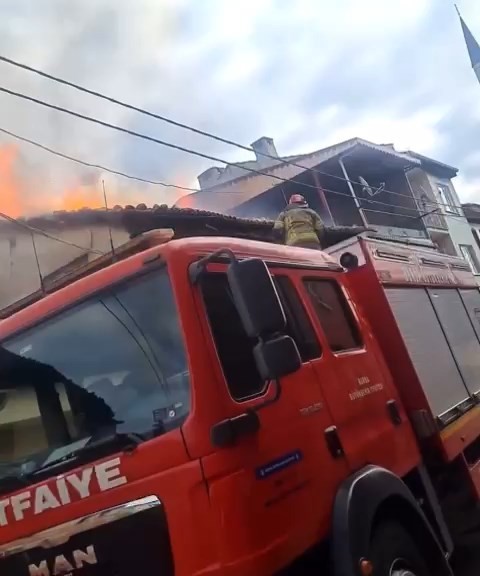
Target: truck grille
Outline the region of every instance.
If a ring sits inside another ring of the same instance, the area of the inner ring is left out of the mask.
[[[155,573],[169,576],[174,574],[172,554],[163,505],[156,496],[150,496],[91,514],[43,531],[29,537],[0,546],[0,573],[12,576],[127,576]]]

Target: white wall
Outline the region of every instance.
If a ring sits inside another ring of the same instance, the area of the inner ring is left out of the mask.
[[[0,228],[0,310],[5,307],[40,289],[40,278],[35,256],[31,233],[23,229],[14,230],[10,227]],[[91,249],[105,253],[110,252],[110,243],[108,227],[103,225],[85,226],[60,230],[52,230],[48,233],[65,241],[85,248],[85,250],[46,237],[38,234],[34,235],[39,264],[42,276],[46,276],[66,265],[83,254],[88,254],[88,262],[99,256],[94,252],[87,252]],[[112,229],[114,246],[118,246],[128,241],[129,237],[124,229]]]

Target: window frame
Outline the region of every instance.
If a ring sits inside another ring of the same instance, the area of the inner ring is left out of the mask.
[[[301,331],[294,326],[290,326],[291,336],[299,349],[302,359],[302,365],[320,359],[323,355],[323,347],[303,296],[301,290],[294,276],[288,274],[284,268],[279,268],[279,263],[267,263],[268,268],[273,280],[275,288],[279,293],[279,297],[283,307],[283,300],[280,290],[287,302],[291,301],[290,297],[278,286],[277,279],[280,278],[280,282],[287,280],[290,286],[295,292],[297,299],[297,304],[302,308],[305,320],[309,325],[311,329],[311,334],[318,349],[318,355],[310,354],[308,358],[304,358],[302,353],[310,344],[306,338],[302,338]],[[208,344],[215,362],[220,377],[223,381],[224,387],[228,396],[234,403],[243,405],[250,401],[254,401],[265,398],[270,393],[272,381],[265,381],[262,389],[257,393],[241,398],[237,398],[233,395],[226,376],[213,332],[208,310],[200,281],[199,285],[200,289],[199,292],[203,310],[203,319],[209,338]],[[226,279],[226,266],[219,263],[208,267],[204,274],[212,274],[222,275]],[[299,347],[299,339],[304,343]],[[287,324],[288,322],[288,315],[286,314]],[[301,277],[299,283],[301,286]]]
[[[302,309],[304,319],[308,324],[312,336],[317,349],[314,354],[309,353],[307,349],[310,345],[309,341],[302,332],[301,322],[297,322],[290,324],[290,331],[300,353],[302,364],[320,359],[323,355],[323,348],[317,334],[313,323],[300,291],[293,278],[289,275],[282,272],[271,271],[275,287],[279,293],[279,297],[282,305],[285,309],[283,298],[284,297],[288,305],[292,306],[291,294],[286,294],[282,287],[278,287],[285,279],[289,285],[289,289],[293,290],[296,296],[298,306]],[[296,308],[291,315],[297,320]],[[285,313],[288,327],[289,323],[288,313]],[[281,279],[279,284],[277,279]]]
[[[360,320],[356,311],[350,302],[350,298],[343,285],[335,278],[331,276],[303,276],[301,280],[303,289],[311,309],[311,313],[325,341],[326,346],[331,353],[335,356],[361,352],[366,350],[366,343],[363,334]],[[328,283],[334,286],[334,290],[339,297],[338,299],[346,321],[351,332],[353,340],[358,340],[358,344],[353,347],[346,348],[339,350],[334,350],[331,345],[329,337],[324,327],[320,316],[317,311],[312,295],[308,289],[307,282]]]
[[[438,193],[439,194],[444,211],[452,214],[461,215],[461,208],[455,202],[455,198],[449,185],[437,181],[436,185]]]
[[[480,240],[479,231],[476,227],[472,226],[471,228],[472,234],[476,243],[477,246],[480,250]]]
[[[213,330],[211,321],[202,284],[205,276],[212,275],[223,276],[228,284],[227,275],[227,269],[225,265],[221,264],[207,267],[198,284],[200,297],[203,309],[203,314],[206,328],[209,339],[208,343],[211,348],[216,367],[220,376],[223,381],[224,387],[228,396],[235,404],[244,405],[252,401],[258,400],[268,396],[271,389],[272,381],[264,381],[262,389],[255,393],[241,398],[236,398],[233,394],[225,372]],[[253,347],[252,349],[252,357],[253,355]]]
[[[468,263],[473,274],[477,276],[480,275],[480,262],[475,252],[473,245],[467,244],[459,244],[459,249],[462,256],[464,260]],[[465,252],[468,255],[465,258]]]

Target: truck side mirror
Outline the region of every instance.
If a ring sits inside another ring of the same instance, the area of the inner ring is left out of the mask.
[[[230,263],[227,272],[228,280],[234,301],[248,336],[252,338],[263,338],[279,332],[284,332],[286,328],[286,318],[270,274],[264,261],[255,257],[241,261],[235,260]]]
[[[290,336],[285,335],[281,335],[266,341],[261,341],[255,346],[253,351],[256,364],[260,374],[264,380],[277,380],[281,377],[296,372],[301,366],[301,361],[298,349],[294,341]]]
[[[244,327],[249,337],[259,339],[254,349],[254,355],[257,367],[263,379],[268,380],[277,380],[281,377],[294,372],[300,368],[301,364],[300,355],[294,340],[285,334],[286,326],[286,318],[271,276],[265,263],[260,259],[253,258],[240,261],[236,260],[232,261],[227,270],[227,275],[234,302],[242,321]]]

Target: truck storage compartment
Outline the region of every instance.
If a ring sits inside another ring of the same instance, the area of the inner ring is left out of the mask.
[[[480,391],[480,345],[473,327],[459,293],[456,289],[440,288],[429,288],[428,293],[448,343],[466,387],[470,394],[473,395]]]
[[[410,287],[402,288],[386,287],[385,292],[401,333],[411,360],[428,401],[433,415],[439,417],[446,415],[449,411],[470,399],[470,395],[465,385],[445,336],[434,308],[425,288],[421,287]]]
[[[480,293],[479,289],[475,288],[471,288],[467,289],[460,289],[459,291],[460,295],[469,317],[478,339],[480,340]]]

